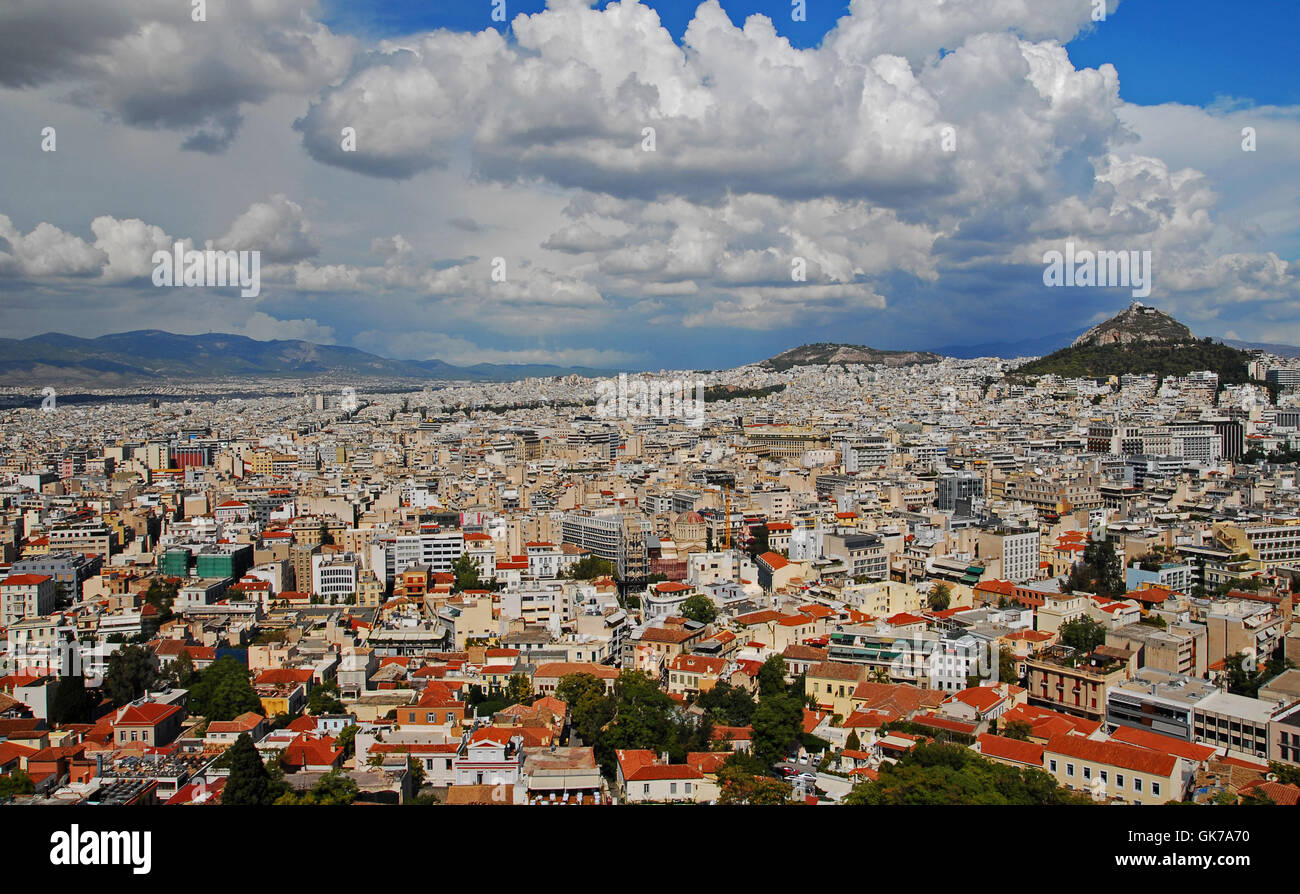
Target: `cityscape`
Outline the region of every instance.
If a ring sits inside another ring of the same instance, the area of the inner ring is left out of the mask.
[[[37,806],[162,808],[378,806],[1053,807],[1168,806],[1296,806],[1300,798],[1300,281],[1295,272],[1300,99],[1245,80],[1202,97],[1137,98],[1161,63],[1120,62],[1141,1],[698,3],[560,0],[442,4],[122,0],[92,14],[53,0],[0,10],[0,92],[11,133],[0,232],[0,799],[15,824]],[[1114,828],[1114,865],[1249,866],[1243,849],[1173,853],[1182,825],[1124,820]],[[59,821],[45,848],[53,867],[120,863],[148,875],[163,846]],[[1195,156],[1193,132],[1227,146]]]

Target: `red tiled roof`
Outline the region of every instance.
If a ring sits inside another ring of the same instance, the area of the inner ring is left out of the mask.
[[[1171,776],[1176,768],[1178,760],[1175,756],[1117,742],[1102,742],[1075,735],[1056,735],[1051,738],[1045,747],[1045,751],[1060,755],[1162,777]]]
[[[977,736],[977,742],[981,754],[990,757],[1038,767],[1042,768],[1043,762],[1044,745],[1041,745],[986,733]]]

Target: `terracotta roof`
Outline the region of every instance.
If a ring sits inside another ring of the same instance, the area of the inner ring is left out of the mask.
[[[1178,760],[1175,756],[1117,742],[1102,742],[1075,735],[1056,735],[1051,738],[1045,747],[1045,751],[1051,753],[1161,777],[1171,776],[1177,767]]]
[[[1043,764],[1044,745],[1042,745],[995,735],[984,732],[976,738],[980,753],[987,757],[1001,759],[1042,768]]]
[[[114,723],[115,726],[154,726],[171,716],[181,712],[181,707],[174,705],[169,705],[153,702],[148,702],[141,705],[133,705],[127,708]]]

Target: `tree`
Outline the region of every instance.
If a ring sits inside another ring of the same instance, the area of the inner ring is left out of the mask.
[[[1106,638],[1106,628],[1100,623],[1085,616],[1072,620],[1061,626],[1059,633],[1059,637],[1062,643],[1074,649],[1080,654],[1089,654],[1097,647],[1103,644]]]
[[[951,602],[951,588],[947,583],[939,582],[930,590],[927,600],[930,609],[936,611],[942,611],[947,609]]]
[[[310,791],[300,794],[287,791],[279,796],[274,803],[280,805],[330,806],[351,804],[359,794],[359,790],[354,780],[342,771],[335,769],[324,775],[317,781]]]
[[[512,674],[507,681],[504,692],[504,698],[511,705],[528,703],[533,698],[533,690],[529,678],[523,674]]]
[[[229,750],[230,774],[221,797],[221,804],[233,806],[263,805],[272,803],[268,772],[250,736],[242,732]]]
[[[55,724],[86,723],[92,720],[91,714],[95,705],[95,700],[85,687],[84,677],[79,674],[58,677],[56,692],[50,710],[50,718]]]
[[[895,763],[886,763],[881,766],[877,780],[858,784],[841,802],[850,805],[928,805],[965,804],[988,805],[1027,805],[1088,804],[1092,799],[1060,787],[1050,775],[1036,768],[1015,768],[988,760],[966,747],[954,744],[929,744],[918,746]]]
[[[17,796],[31,794],[34,790],[34,785],[30,776],[25,770],[15,769],[11,774],[0,776],[0,804]]]
[[[803,704],[795,697],[783,691],[778,693],[765,694],[761,697],[753,718],[753,749],[756,756],[768,767],[786,758],[798,744],[802,736]]]
[[[749,691],[741,687],[733,686],[723,680],[711,689],[700,694],[695,703],[699,707],[707,711],[717,724],[728,726],[745,726],[751,723],[757,704]]]
[[[408,757],[408,769],[413,777],[414,789],[417,794],[425,783],[426,777],[426,772],[423,763],[420,759],[413,757]]]
[[[178,656],[168,668],[169,676],[176,686],[187,689],[191,688],[199,676],[188,650],[182,650]]]
[[[681,607],[681,614],[688,619],[707,625],[716,620],[718,613],[717,606],[711,598],[701,593],[696,593],[685,600]]]
[[[209,720],[227,721],[247,712],[261,712],[261,702],[251,685],[247,668],[231,656],[225,656],[212,664],[200,674],[198,679],[190,689],[189,702],[190,711]]]
[[[1005,648],[999,648],[998,653],[998,681],[1005,683],[1019,683],[1019,664],[1014,653]]]
[[[770,533],[765,521],[755,528],[750,529],[751,537],[748,550],[751,560],[756,561],[758,555],[768,552],[770,549]]]
[[[776,693],[784,693],[787,688],[785,678],[787,668],[783,657],[779,654],[775,654],[768,657],[760,668],[757,675],[760,697],[764,697]]]
[[[602,728],[613,717],[613,700],[607,695],[604,682],[590,674],[569,674],[561,678],[556,688],[555,697],[567,703],[572,726],[586,745],[594,745]]]
[[[343,750],[343,756],[345,760],[355,754],[355,738],[360,728],[356,723],[350,723],[341,730],[337,736],[335,744]]]
[[[589,555],[572,564],[563,575],[567,578],[577,580],[591,580],[606,577],[615,577],[616,567],[612,562],[593,555]]]
[[[337,684],[332,682],[327,682],[315,688],[308,700],[307,707],[307,712],[313,715],[332,714],[343,714],[347,709],[338,698],[339,688]]]
[[[480,578],[478,563],[467,554],[463,554],[453,562],[451,570],[455,577],[455,592],[461,592],[468,590],[484,589]]]
[[[1013,720],[1008,723],[1001,733],[1003,737],[1027,742],[1032,732],[1032,727],[1027,721],[1019,720]]]
[[[127,704],[143,695],[159,681],[153,654],[143,647],[136,645],[129,645],[113,653],[109,659],[102,688],[104,693],[120,706]]]
[[[791,788],[787,783],[766,776],[749,773],[742,766],[723,764],[717,775],[720,786],[719,804],[780,805],[791,803]]]
[[[1073,566],[1065,583],[1068,592],[1086,592],[1109,597],[1117,597],[1126,592],[1123,565],[1110,540],[1089,540],[1085,548],[1083,559]]]
[[[855,730],[851,730],[846,739],[845,746],[845,750],[858,751],[861,749],[861,742]]]

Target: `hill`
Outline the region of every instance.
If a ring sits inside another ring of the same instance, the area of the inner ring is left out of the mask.
[[[1186,343],[1196,340],[1190,329],[1169,315],[1157,309],[1135,301],[1117,315],[1091,328],[1073,342],[1072,347],[1100,347],[1113,344],[1123,345],[1157,343]]]
[[[882,364],[892,367],[897,367],[938,362],[942,357],[931,352],[882,350],[865,346],[833,343],[816,343],[795,348],[760,362],[758,366],[776,371],[784,371],[796,366],[838,365],[858,364],[865,365]]]
[[[26,339],[0,339],[0,385],[72,385],[92,387],[122,387],[182,380],[342,377],[429,380],[509,381],[530,377],[605,374],[601,371],[577,367],[479,364],[461,368],[435,359],[419,361],[389,359],[346,346],[316,344],[300,340],[259,340],[232,334],[179,335],[159,330],[139,330],[86,339],[53,332]]]
[[[1238,384],[1248,381],[1247,363],[1250,359],[1248,353],[1207,338],[1197,340],[1190,329],[1167,314],[1136,302],[1119,314],[1087,331],[1070,346],[1022,365],[1015,370],[1017,376],[1028,377],[1052,374],[1068,378],[1102,378],[1127,374],[1185,375],[1193,371],[1208,370],[1217,373],[1221,384]]]

